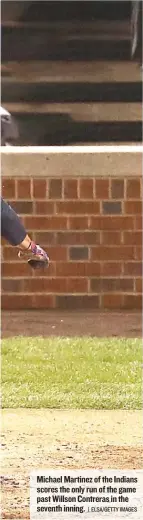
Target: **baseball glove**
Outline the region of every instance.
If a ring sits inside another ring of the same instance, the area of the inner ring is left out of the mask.
[[[42,257],[44,258],[32,258],[28,260],[28,264],[30,265],[32,269],[36,270],[37,269],[45,269],[43,268],[48,267],[49,263],[49,260],[50,259]]]

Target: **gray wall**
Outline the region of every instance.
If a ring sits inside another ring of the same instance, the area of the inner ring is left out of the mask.
[[[1,3],[1,16],[2,22],[13,21],[18,21],[26,8],[27,11],[27,9],[31,3],[31,2],[21,0],[17,1],[7,1],[3,0]]]

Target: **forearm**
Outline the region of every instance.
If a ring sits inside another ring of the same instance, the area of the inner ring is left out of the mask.
[[[49,264],[49,259],[47,253],[38,245],[33,242],[27,233],[20,219],[16,213],[11,207],[8,203],[1,199],[1,229],[2,237],[6,239],[12,246],[17,246],[19,250],[18,257],[25,255],[31,256],[28,260],[29,264],[35,269],[50,265]]]
[[[10,244],[14,246],[18,246],[26,240],[27,233],[20,219],[16,213],[10,206],[9,204],[2,199],[1,200],[1,231],[2,237],[6,239]]]

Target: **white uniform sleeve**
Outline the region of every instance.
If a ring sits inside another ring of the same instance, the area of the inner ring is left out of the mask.
[[[9,116],[10,116],[10,113],[5,109],[1,106],[0,107],[0,117]]]

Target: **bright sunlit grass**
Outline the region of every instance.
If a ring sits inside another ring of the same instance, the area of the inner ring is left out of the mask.
[[[44,338],[40,337],[34,338],[17,337],[2,340],[2,404],[4,408],[16,408],[20,407],[37,408],[42,407],[64,409],[76,408],[109,409],[137,409],[142,407],[141,396],[141,339],[111,338],[69,337],[71,338],[50,337]]]

